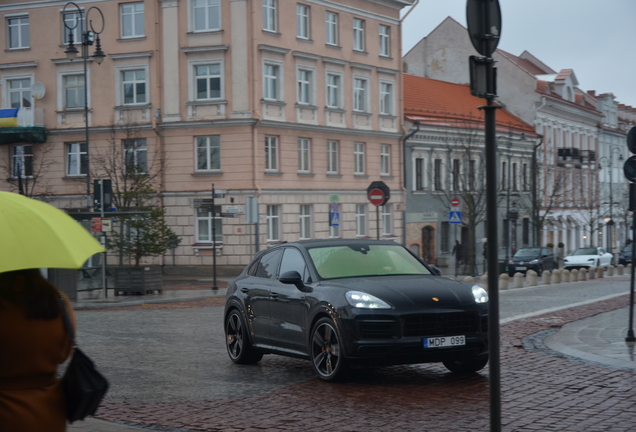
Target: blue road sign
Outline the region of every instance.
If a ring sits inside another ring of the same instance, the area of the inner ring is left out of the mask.
[[[461,224],[462,220],[462,212],[460,211],[450,211],[449,214],[449,223],[452,224]]]
[[[330,226],[339,226],[339,212],[330,212]]]

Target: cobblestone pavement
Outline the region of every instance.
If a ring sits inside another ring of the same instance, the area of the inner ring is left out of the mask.
[[[80,334],[80,343],[113,380],[113,387],[96,418],[165,431],[384,431],[487,431],[489,427],[488,370],[466,377],[455,376],[439,365],[398,366],[357,374],[347,383],[327,384],[315,379],[309,362],[268,355],[256,366],[236,366],[229,361],[221,339],[213,329],[221,326],[222,302],[217,299],[206,300],[167,305],[147,305],[118,310],[77,312],[80,328],[90,329],[90,338]],[[635,372],[603,367],[548,350],[528,337],[541,332],[549,332],[569,322],[627,306],[628,295],[506,323],[501,328],[502,425],[504,431],[636,431]],[[139,344],[135,336],[136,330],[143,334],[142,353],[130,348]],[[163,326],[173,326],[175,330],[166,336]],[[172,352],[170,346],[179,346],[179,352]],[[167,365],[159,370],[155,364]]]

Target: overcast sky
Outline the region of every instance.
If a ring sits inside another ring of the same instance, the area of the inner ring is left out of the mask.
[[[502,36],[498,47],[517,56],[526,50],[555,70],[573,69],[583,91],[596,90],[597,94],[610,92],[614,94],[618,102],[636,107],[636,0],[499,0],[502,14]],[[415,44],[433,30],[449,15],[466,27],[466,0],[422,0],[403,22],[403,54],[407,53]],[[402,13],[403,16],[410,8],[405,8]]]

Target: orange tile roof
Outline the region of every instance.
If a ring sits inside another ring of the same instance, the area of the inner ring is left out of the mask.
[[[404,115],[410,120],[419,120],[423,123],[448,124],[459,124],[467,122],[484,123],[484,111],[477,108],[486,105],[486,100],[471,95],[469,85],[456,84],[428,78],[417,77],[412,75],[403,74],[404,96]],[[534,127],[503,109],[497,109],[496,122],[499,128],[508,128],[510,124],[514,124],[516,130],[531,134],[535,133]]]

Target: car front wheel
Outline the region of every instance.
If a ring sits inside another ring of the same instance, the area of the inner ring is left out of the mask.
[[[444,366],[450,371],[457,374],[467,374],[476,372],[484,368],[488,362],[489,356],[485,354],[466,360],[449,360],[443,361]]]
[[[227,349],[230,359],[237,364],[252,364],[256,363],[262,359],[263,354],[255,351],[250,342],[246,326],[242,316],[238,310],[234,309],[227,315],[225,329]]]
[[[330,318],[321,318],[314,326],[312,332],[312,338],[310,342],[310,349],[312,364],[315,371],[320,379],[324,381],[335,381],[343,377],[347,370],[347,366],[342,347],[342,340],[334,323]]]

